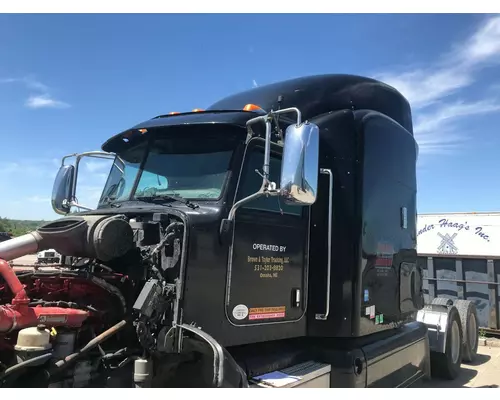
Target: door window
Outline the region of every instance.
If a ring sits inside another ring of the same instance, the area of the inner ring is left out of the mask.
[[[255,147],[247,153],[245,164],[238,191],[238,200],[253,194],[259,190],[262,184],[262,177],[255,171],[258,170],[261,174],[264,160],[264,150]],[[242,208],[277,213],[289,214],[298,216],[302,216],[302,207],[286,205],[280,197],[276,196],[271,196],[267,197],[263,196],[243,205]],[[281,165],[281,156],[271,155],[270,164],[270,180],[276,183],[278,189],[280,185]]]

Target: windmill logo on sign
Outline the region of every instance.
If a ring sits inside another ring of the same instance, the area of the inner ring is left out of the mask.
[[[457,233],[452,234],[454,235],[444,234],[438,233],[438,235],[441,239],[441,243],[438,247],[437,252],[440,254],[458,254],[458,248],[455,244],[454,241],[455,237],[456,239]]]

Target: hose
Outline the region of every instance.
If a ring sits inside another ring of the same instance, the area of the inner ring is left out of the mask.
[[[115,295],[119,300],[123,309],[123,313],[126,314],[127,312],[127,306],[126,301],[119,289],[105,281],[105,280],[95,276],[91,276],[90,280],[95,284],[105,290],[109,293]]]
[[[15,365],[10,367],[3,372],[0,376],[0,380],[4,379],[5,378],[12,373],[22,369],[30,366],[33,364],[41,363],[48,360],[52,357],[52,353],[46,353],[41,355],[21,362]]]
[[[75,361],[84,356],[93,349],[125,327],[127,320],[122,320],[96,337],[90,341],[81,349],[77,352],[69,355],[63,359],[56,362],[54,366],[55,367],[52,372],[56,373],[61,371],[65,369],[69,366]]]
[[[174,222],[167,226],[164,236],[160,242],[153,250],[150,254],[150,258],[151,257],[161,250],[170,239],[176,235],[175,230],[176,228],[180,228],[183,227],[183,224],[179,222]]]
[[[9,287],[11,291],[14,296],[12,303],[14,304],[19,303],[29,303],[29,299],[25,291],[24,287],[18,278],[15,272],[8,263],[4,260],[0,258],[0,274],[6,283]]]

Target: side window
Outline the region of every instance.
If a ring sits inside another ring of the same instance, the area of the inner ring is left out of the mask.
[[[251,152],[247,153],[245,164],[245,168],[242,173],[241,180],[238,191],[238,200],[248,196],[258,191],[262,184],[262,177],[254,171],[262,172],[262,168],[264,160],[264,154],[263,150],[254,147]],[[261,197],[243,205],[242,208],[279,213],[301,216],[303,211],[302,207],[296,206],[288,206],[278,197]],[[270,164],[270,180],[276,183],[278,188],[280,184],[281,164],[281,156],[271,155]]]

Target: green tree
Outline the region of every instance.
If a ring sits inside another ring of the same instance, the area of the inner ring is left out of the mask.
[[[48,221],[40,220],[36,221],[32,220],[13,220],[6,218],[0,218],[0,232],[10,232],[14,236],[19,236],[27,233],[36,229]]]

